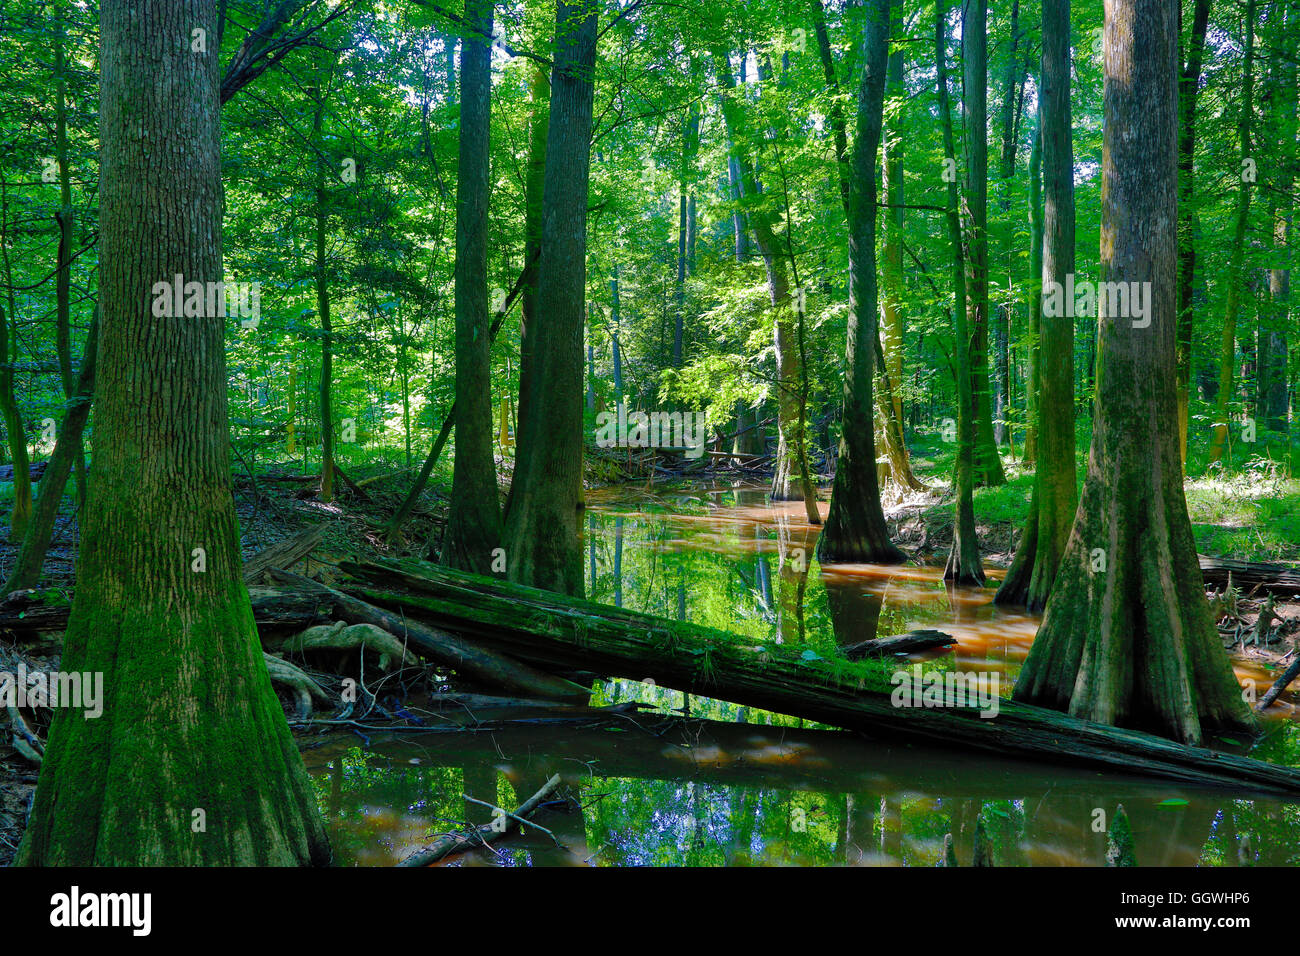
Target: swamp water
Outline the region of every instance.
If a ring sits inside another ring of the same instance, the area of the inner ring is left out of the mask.
[[[1131,820],[1139,865],[1287,865],[1300,863],[1300,805],[1112,775],[826,730],[800,720],[622,679],[596,684],[593,705],[639,701],[653,707],[599,722],[550,723],[493,730],[337,735],[304,750],[341,865],[391,865],[437,834],[492,821],[491,805],[514,809],[557,771],[581,810],[558,800],[533,817],[541,827],[449,860],[446,865],[940,865],[949,832],[960,865],[971,865],[977,820],[983,823],[996,865],[1102,865],[1106,855],[1106,825],[1120,803]],[[624,488],[590,495],[586,541],[588,597],[596,601],[732,631],[747,641],[798,644],[829,658],[842,645],[919,628],[939,629],[957,638],[957,647],[899,657],[897,667],[996,675],[1002,695],[1007,697],[1037,629],[1038,618],[992,607],[994,584],[981,591],[945,588],[940,568],[839,565],[822,569],[814,559],[817,530],[806,524],[801,503],[768,504],[761,488],[708,487],[653,496]],[[1288,695],[1280,716],[1268,718],[1252,756],[1300,766],[1300,716]],[[1271,677],[1257,665],[1237,661],[1238,677],[1266,687]]]

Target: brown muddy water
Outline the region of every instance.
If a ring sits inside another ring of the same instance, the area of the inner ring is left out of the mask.
[[[595,685],[593,705],[638,701],[654,707],[605,720],[472,730],[424,728],[380,735],[333,736],[305,750],[341,865],[391,865],[441,833],[491,821],[492,811],[465,796],[512,810],[558,771],[565,785],[535,818],[541,827],[447,861],[444,865],[560,866],[941,865],[945,835],[951,832],[959,864],[971,864],[977,820],[991,841],[995,864],[1026,866],[1101,865],[1105,860],[1106,826],[1121,803],[1132,822],[1139,865],[1289,865],[1300,863],[1300,806],[1150,780],[991,757],[834,731],[800,720],[620,678]],[[922,627],[943,630],[958,639],[956,648],[899,657],[898,667],[981,673],[1006,698],[1036,632],[1038,618],[993,607],[993,591],[945,588],[939,567],[819,566],[814,557],[817,530],[807,524],[801,503],[768,504],[761,488],[704,486],[695,490],[650,494],[625,488],[591,495],[587,531],[587,593],[593,600],[731,631],[747,640],[806,644],[827,657],[845,644]],[[1300,699],[1289,695],[1267,720],[1252,756],[1300,767]],[[1235,662],[1239,678],[1267,686],[1272,677],[1254,662]]]

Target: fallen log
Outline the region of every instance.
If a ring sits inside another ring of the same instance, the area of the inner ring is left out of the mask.
[[[1228,584],[1230,574],[1232,584],[1244,592],[1259,588],[1271,593],[1291,595],[1300,595],[1300,569],[1267,562],[1252,562],[1198,555],[1204,583],[1217,586]]]
[[[327,528],[326,523],[322,522],[288,538],[283,539],[261,550],[244,562],[243,569],[243,579],[250,583],[259,581],[268,569],[276,567],[291,568],[318,547],[323,539]]]
[[[559,773],[552,776],[540,790],[511,813],[505,814],[504,827],[496,823],[483,825],[464,832],[445,834],[431,845],[416,851],[398,863],[398,867],[421,867],[428,866],[450,855],[483,846],[517,828],[541,804],[560,783]]]
[[[637,679],[653,678],[659,685],[854,730],[889,733],[1006,755],[1024,755],[1261,794],[1300,795],[1300,771],[1202,747],[1190,747],[1136,730],[1108,726],[1001,698],[994,716],[981,717],[979,706],[896,706],[891,698],[899,674],[890,675],[889,664],[831,659],[787,645],[752,646],[752,639],[419,562],[390,560],[340,565],[346,574],[390,588],[400,582],[415,594],[360,590],[372,603],[400,608],[404,614],[456,631],[483,645],[543,667],[586,670]],[[912,700],[922,701],[922,688],[915,688]]]
[[[298,589],[253,586],[248,589],[256,622],[260,630],[301,629],[330,620],[332,601]],[[62,632],[67,626],[70,607],[67,603],[54,605],[28,602],[22,599],[0,603],[0,632],[9,632],[18,637],[31,637],[47,631]]]
[[[952,646],[959,642],[950,635],[933,629],[921,629],[902,634],[870,639],[841,647],[842,653],[851,660],[857,660],[872,656],[884,656],[909,653],[922,650]]]
[[[275,580],[329,600],[339,618],[354,624],[372,624],[407,642],[408,646],[422,654],[469,677],[529,695],[564,700],[588,700],[590,689],[530,666],[446,632],[386,611],[312,580],[280,569],[272,569],[269,574]]]
[[[48,461],[42,461],[29,464],[29,479],[33,482],[40,482],[43,478],[45,472],[48,466]],[[13,465],[0,466],[0,481],[7,482],[12,482],[14,479],[14,473],[15,469]]]

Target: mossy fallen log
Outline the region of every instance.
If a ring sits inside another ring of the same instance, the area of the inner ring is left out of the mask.
[[[518,659],[551,669],[584,669],[608,675],[653,680],[660,685],[854,730],[910,736],[992,753],[1036,757],[1255,793],[1300,796],[1300,771],[1206,748],[1192,747],[1132,729],[1111,727],[1005,699],[998,700],[995,716],[981,717],[991,709],[951,700],[942,706],[896,706],[894,690],[912,681],[909,674],[891,675],[891,664],[823,658],[800,649],[747,638],[418,562],[387,560],[340,565],[345,574],[387,589],[403,585],[409,593],[363,588],[355,590],[371,603],[400,609],[402,613],[459,634]],[[913,699],[924,700],[919,686]]]
[[[589,695],[589,689],[518,661],[489,648],[465,641],[458,636],[399,615],[389,613],[362,600],[282,569],[272,567],[267,573],[274,580],[316,596],[330,603],[338,617],[352,624],[370,624],[389,632],[416,652],[447,666],[468,677],[481,680],[493,686],[551,699],[585,701]]]

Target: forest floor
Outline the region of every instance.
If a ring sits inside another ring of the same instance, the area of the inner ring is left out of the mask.
[[[414,475],[409,469],[375,466],[349,475],[363,486],[360,493],[342,483],[336,501],[325,505],[316,499],[317,483],[272,467],[253,482],[245,476],[235,478],[235,499],[245,558],[324,520],[330,523],[321,546],[312,554],[303,573],[331,581],[333,563],[355,554],[426,557],[445,520],[448,487],[432,480],[396,547],[390,547],[377,528],[396,510]],[[1203,554],[1245,560],[1300,564],[1300,482],[1270,468],[1190,479],[1185,486],[1197,544]],[[923,564],[942,564],[951,543],[952,499],[946,462],[916,458],[917,471],[929,490],[905,495],[886,493],[886,515],[895,541]],[[976,489],[977,534],[987,564],[1005,568],[1011,561],[1032,484],[1032,473],[1009,461],[1006,485]],[[1276,600],[1275,613],[1280,621],[1263,647],[1246,647],[1238,638],[1252,631],[1263,601],[1258,595],[1242,594],[1228,607],[1221,605],[1219,623],[1225,646],[1235,658],[1257,662],[1262,673],[1277,671],[1291,652],[1292,640],[1300,631],[1300,600]],[[8,863],[17,847],[36,782],[35,768],[5,740],[0,740],[0,867]],[[70,500],[59,520],[45,568],[45,584],[69,594],[73,585],[77,520]],[[0,641],[0,670],[13,671],[21,660],[30,669],[55,669],[58,663],[45,652]],[[11,567],[16,549],[0,541],[0,577]],[[292,711],[291,698],[283,694],[287,711]],[[829,484],[823,484],[822,498],[829,496]],[[43,736],[48,727],[37,725],[37,732]]]

